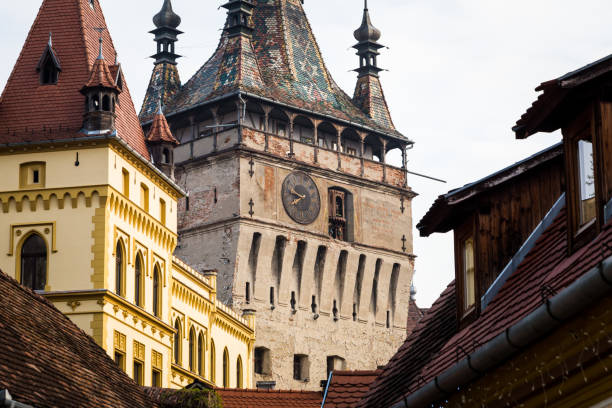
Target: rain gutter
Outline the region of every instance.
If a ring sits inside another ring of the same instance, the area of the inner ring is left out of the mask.
[[[12,408],[35,408],[31,406],[21,403],[18,402],[13,400],[8,390],[6,389],[5,389],[0,391],[0,406]]]
[[[388,407],[393,408],[419,408],[428,406],[436,401],[446,398],[457,390],[494,368],[521,350],[545,336],[580,313],[595,302],[610,295],[612,291],[612,256],[604,260],[595,267],[591,269],[554,297],[547,299],[545,303],[474,352],[466,357],[402,400]]]

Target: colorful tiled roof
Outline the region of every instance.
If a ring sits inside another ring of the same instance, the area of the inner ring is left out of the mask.
[[[369,388],[381,371],[380,369],[375,371],[333,371],[332,378],[327,390],[324,406],[326,408],[354,408],[367,392]]]
[[[221,396],[223,408],[320,408],[322,401],[322,392],[296,391],[264,390],[230,389],[218,388],[214,390]],[[145,388],[145,392],[155,401],[160,402],[163,396],[169,400],[173,398],[168,394],[176,390],[157,388]],[[174,408],[174,405],[167,404],[167,408]],[[166,408],[165,404],[162,408]]]
[[[360,406],[365,407],[378,407],[398,401],[405,395],[414,391],[457,363],[457,351],[460,347],[468,353],[473,352],[542,305],[542,287],[553,293],[558,293],[603,260],[612,255],[612,223],[605,225],[599,235],[587,245],[569,256],[567,250],[567,217],[565,208],[540,238],[513,275],[506,282],[500,291],[476,321],[459,331],[455,323],[450,333],[441,330],[441,335],[447,339],[438,351],[421,350],[418,343],[410,343],[410,339],[420,331],[418,327],[377,380]],[[456,306],[453,298],[452,307],[446,311],[448,321],[456,315]],[[428,317],[432,314],[430,310],[419,326],[435,325]],[[419,365],[412,364],[414,359],[420,359],[424,362]],[[444,299],[443,295],[437,303]]]
[[[184,86],[167,106],[167,116],[194,108],[216,98],[240,91],[276,101],[291,106],[375,129],[388,135],[404,138],[392,126],[390,121],[380,123],[367,116],[339,87],[328,72],[300,0],[254,0],[255,7],[252,16],[253,32],[251,41],[245,36],[230,38],[224,33],[214,54]]]
[[[155,116],[151,127],[147,136],[147,142],[157,143],[158,142],[167,142],[172,143],[178,145],[179,143],[173,135],[163,113],[160,110]]]
[[[174,98],[181,88],[181,83],[178,69],[176,65],[168,62],[162,62],[155,65],[139,116],[139,119],[143,122],[150,120],[155,114],[158,108],[158,102],[161,98],[164,107]]]
[[[14,400],[39,408],[62,407],[96,408],[103,407],[126,408],[147,408],[155,406],[139,387],[124,373],[117,366],[94,340],[74,324],[47,300],[18,284],[15,280],[0,271],[0,390],[8,389]]]
[[[94,8],[90,7],[89,0],[44,0],[0,99],[0,143],[40,142],[71,138],[85,137],[77,132],[82,128],[85,109],[84,97],[79,91],[88,81],[99,53],[99,33],[93,28],[104,28],[102,53],[106,61],[115,61],[116,53],[98,0],[94,0]],[[118,135],[143,157],[149,160],[149,153],[145,145],[145,139],[126,83],[124,80],[116,110],[116,127]],[[62,64],[57,85],[41,85],[36,67],[48,43],[50,33],[52,33],[53,49]]]
[[[358,107],[377,123],[384,128],[395,129],[379,78],[372,75],[364,75],[358,79],[355,90],[353,100],[356,106]]]

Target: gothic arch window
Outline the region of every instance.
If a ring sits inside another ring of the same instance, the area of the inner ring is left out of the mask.
[[[214,341],[211,338],[210,353],[210,379],[212,383],[216,382],[216,353]]]
[[[204,337],[201,331],[198,336],[198,348],[197,352],[198,368],[198,374],[203,377],[205,374],[205,348]]]
[[[25,239],[21,248],[21,284],[33,290],[44,290],[46,285],[47,265],[47,247],[43,238],[37,234],[33,234]]]
[[[161,317],[161,306],[162,292],[161,277],[161,273],[158,265],[156,265],[154,269],[153,276],[153,312],[156,317]]]
[[[178,365],[182,364],[181,363],[181,323],[179,318],[176,318],[174,326],[175,331],[174,336],[174,363]]]
[[[229,388],[230,380],[229,366],[230,368],[229,353],[226,347],[223,353],[223,387],[225,388]]]
[[[236,373],[237,377],[236,388],[243,388],[243,365],[241,356],[238,356],[236,367]]]
[[[117,243],[115,257],[115,293],[120,296],[124,296],[124,288],[125,264],[125,254],[124,247],[120,239]]]
[[[196,340],[196,336],[194,327],[192,326],[189,333],[189,367],[190,371],[195,372],[196,368],[196,356],[195,352],[196,344],[195,345]]]
[[[139,253],[136,258],[135,266],[134,297],[134,302],[137,306],[142,307],[144,303],[143,288],[144,290],[144,275],[142,255]]]
[[[328,194],[329,218],[329,235],[333,238],[338,240],[352,242],[354,239],[354,212],[353,195],[347,190],[337,187],[329,188]]]

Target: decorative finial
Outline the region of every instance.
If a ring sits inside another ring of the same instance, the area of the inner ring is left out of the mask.
[[[101,27],[97,27],[93,29],[99,33],[99,54],[97,59],[103,60],[104,58],[102,52],[103,39],[102,34],[105,30],[105,28]]]
[[[362,22],[361,26],[354,32],[354,36],[357,41],[362,42],[377,42],[381,36],[381,31],[374,27],[371,21],[368,8],[367,0],[364,0],[364,10]]]
[[[49,32],[49,36],[48,43],[49,48],[52,48],[53,44],[52,37],[52,32]]]
[[[181,18],[173,11],[172,7],[171,0],[164,0],[163,6],[159,13],[154,16],[153,21],[157,28],[164,27],[169,27],[175,29],[179,26],[181,22]]]

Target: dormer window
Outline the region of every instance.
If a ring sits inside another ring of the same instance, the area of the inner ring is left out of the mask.
[[[41,85],[52,85],[57,84],[61,70],[61,66],[57,57],[52,47],[52,39],[50,35],[49,42],[42,55],[36,68],[39,75],[39,81]]]
[[[96,9],[95,8],[95,0],[88,0],[89,5],[92,10]]]
[[[479,285],[483,278],[477,274],[484,273],[479,271],[476,260],[477,247],[476,236],[476,220],[473,216],[467,218],[464,223],[455,229],[455,273],[457,305],[457,316],[459,321],[462,325],[470,323],[476,317],[480,309],[479,298],[480,300]]]

